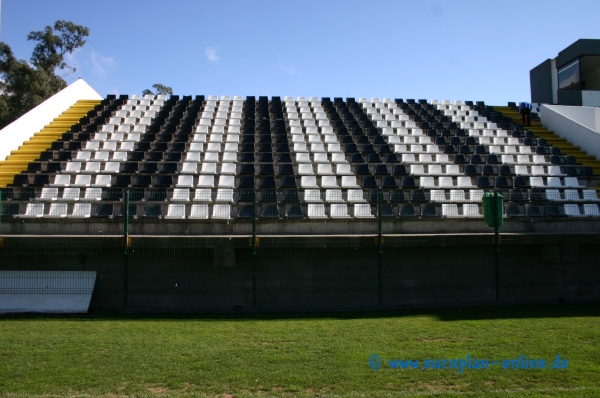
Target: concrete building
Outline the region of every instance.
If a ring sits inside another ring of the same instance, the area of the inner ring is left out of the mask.
[[[530,71],[531,102],[545,104],[581,106],[600,106],[600,39],[580,39],[558,53],[555,58],[545,60]]]

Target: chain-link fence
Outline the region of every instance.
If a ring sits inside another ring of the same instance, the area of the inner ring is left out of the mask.
[[[577,191],[553,197],[533,191],[500,192],[505,201],[497,238],[494,229],[484,222],[483,192],[354,191],[350,189],[312,190],[203,190],[167,189],[159,191],[124,189],[98,191],[98,195],[85,191],[38,190],[3,192],[0,202],[0,259],[3,270],[97,271],[92,308],[185,308],[202,309],[261,308],[364,308],[505,301],[588,300],[600,298],[600,273],[596,246],[600,240],[600,219],[596,200]]]

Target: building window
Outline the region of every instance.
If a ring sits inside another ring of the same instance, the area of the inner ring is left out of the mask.
[[[580,69],[580,64],[579,59],[577,59],[562,67],[558,71],[558,88],[562,90],[581,90]]]

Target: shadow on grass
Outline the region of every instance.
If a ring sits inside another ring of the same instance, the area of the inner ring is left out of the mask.
[[[521,319],[585,317],[600,317],[600,303],[587,303],[585,304],[549,304],[527,305],[430,308],[385,310],[311,311],[271,311],[267,312],[247,311],[243,310],[234,312],[190,312],[130,311],[93,311],[87,314],[10,314],[0,315],[0,320],[24,320],[29,319],[99,321],[121,320],[134,321],[162,321],[199,320],[209,322],[214,321],[233,320],[242,322],[247,321],[309,319],[337,319],[341,320],[364,319],[396,318],[430,316],[446,322],[472,320]]]

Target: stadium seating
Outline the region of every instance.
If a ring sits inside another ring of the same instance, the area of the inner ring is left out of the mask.
[[[345,220],[371,218],[380,214],[387,218],[482,218],[482,196],[487,191],[498,190],[506,197],[506,217],[598,217],[597,191],[588,186],[589,177],[575,160],[517,124],[499,120],[483,103],[391,99],[291,97],[239,97],[147,95],[143,96],[108,96],[23,171],[6,189],[3,200],[28,201],[3,214],[23,218],[72,218],[111,217],[124,214],[123,202],[128,190],[136,218],[182,220],[221,220],[261,218]]]

